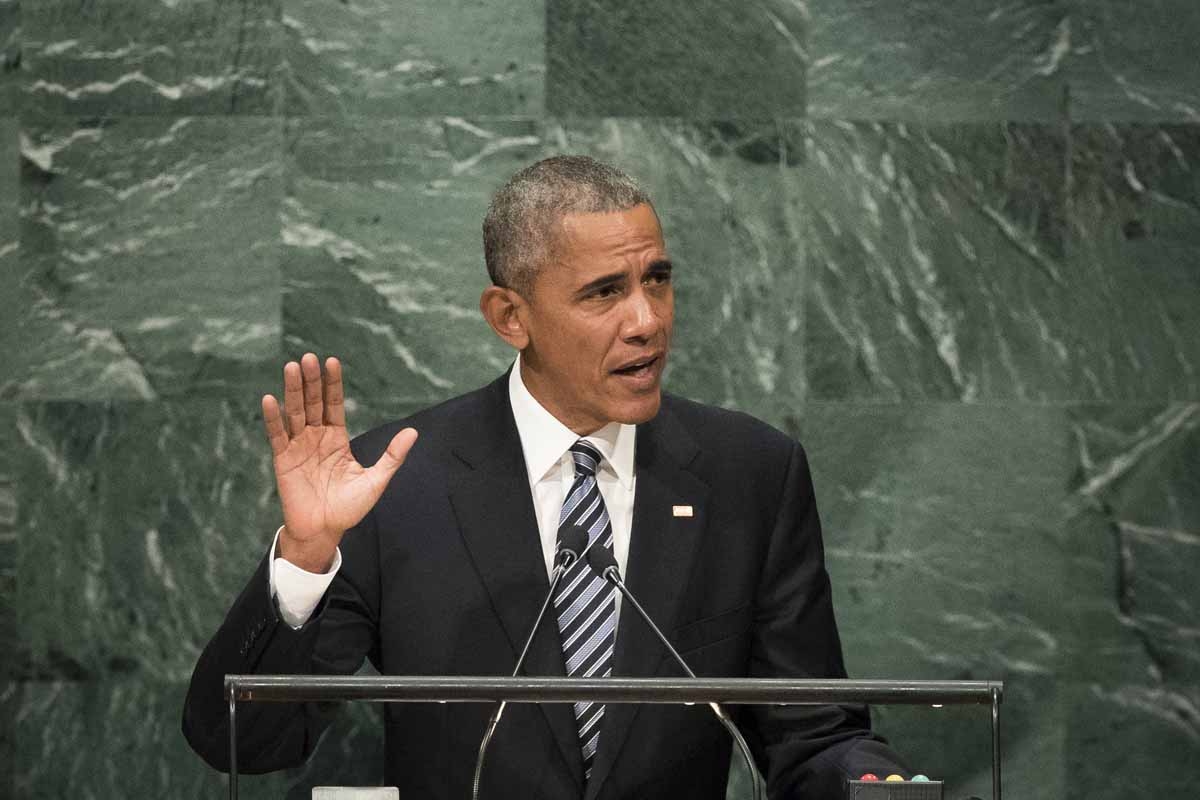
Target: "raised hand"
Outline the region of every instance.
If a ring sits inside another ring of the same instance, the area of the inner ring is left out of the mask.
[[[279,538],[277,555],[310,572],[325,572],[332,563],[339,543],[345,531],[360,521],[378,500],[391,477],[403,463],[418,434],[409,427],[397,433],[374,465],[363,468],[351,453],[346,425],[341,366],[337,358],[326,358],[324,373],[316,354],[306,353],[299,362],[288,362],[284,368],[284,405],[282,413],[278,402],[272,394],[262,397],[262,413],[273,454],[274,468],[285,524]]]

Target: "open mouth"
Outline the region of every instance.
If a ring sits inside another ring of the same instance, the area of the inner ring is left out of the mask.
[[[656,355],[635,361],[612,371],[616,374],[635,377],[649,374],[655,368],[661,358]]]

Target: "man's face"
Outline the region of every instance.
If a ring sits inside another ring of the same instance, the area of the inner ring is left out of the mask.
[[[584,436],[612,421],[637,424],[653,418],[660,405],[660,378],[667,359],[673,322],[671,268],[656,215],[650,205],[642,204],[625,211],[565,216],[555,254],[536,276],[523,316],[530,342],[522,352],[522,377],[535,398],[570,429]]]

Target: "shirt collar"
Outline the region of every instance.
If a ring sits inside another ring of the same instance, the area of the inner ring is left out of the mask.
[[[564,454],[580,437],[568,428],[541,405],[526,387],[520,373],[521,363],[519,353],[509,375],[509,396],[524,455],[530,486],[536,484],[557,464]],[[613,421],[584,438],[598,449],[624,489],[631,490],[633,481],[636,426]]]

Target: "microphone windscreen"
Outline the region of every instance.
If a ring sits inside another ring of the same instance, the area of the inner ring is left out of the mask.
[[[601,546],[597,547],[591,547],[587,552],[587,560],[591,567],[598,573],[603,575],[606,569],[619,567],[612,552],[608,548]]]
[[[588,541],[588,536],[585,530],[581,526],[575,525],[560,534],[558,548],[560,552],[570,552],[576,560],[579,558],[587,547]]]

